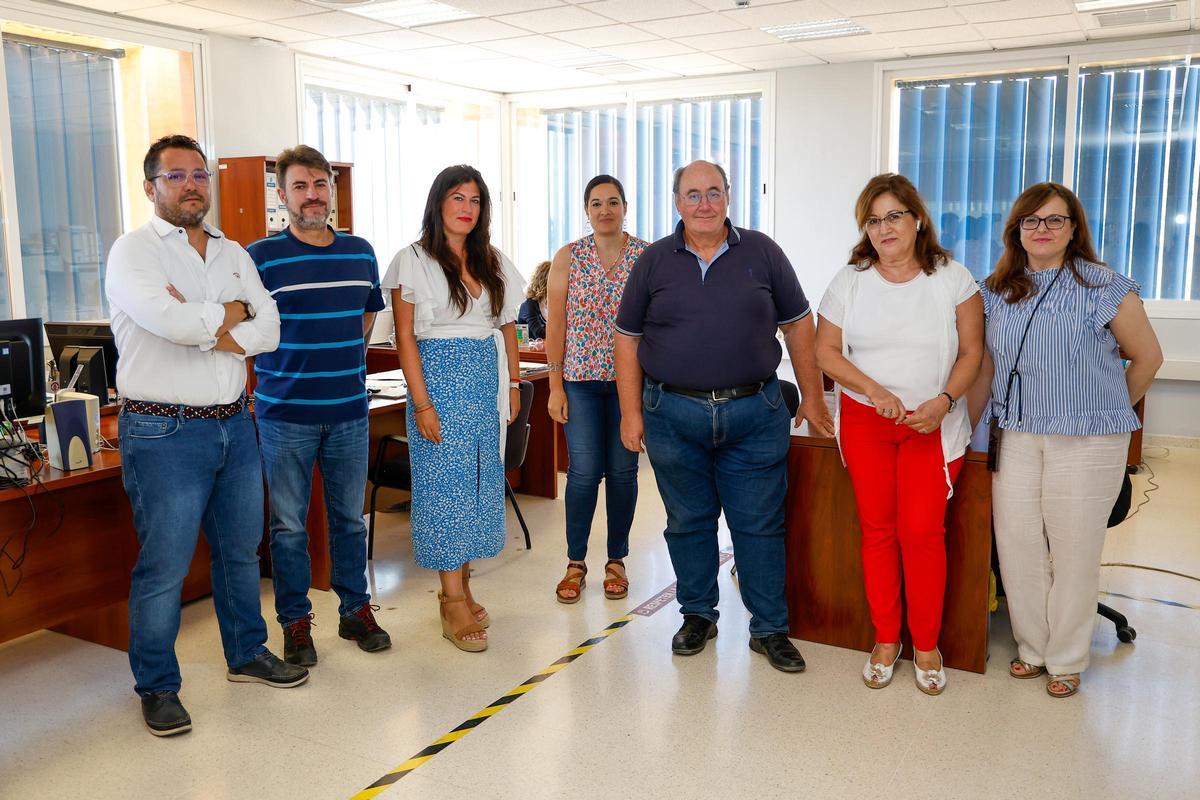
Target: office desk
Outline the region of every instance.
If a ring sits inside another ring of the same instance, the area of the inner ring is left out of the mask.
[[[45,489],[35,483],[22,489],[0,489],[0,542],[8,541],[6,553],[19,555],[25,530],[31,525],[27,555],[21,570],[15,571],[9,558],[0,557],[0,570],[10,589],[19,577],[20,583],[10,596],[0,592],[0,643],[45,628],[120,649],[128,649],[128,601],[131,573],[139,551],[130,504],[122,484],[120,454],[113,449],[93,454],[94,464],[90,469],[65,472],[47,466],[40,475]],[[208,542],[201,536],[183,588],[182,601],[189,601],[211,593]],[[117,442],[117,415],[105,414],[101,419],[101,433],[109,442]]]
[[[860,550],[861,532],[858,524],[853,489],[834,440],[802,435],[792,437],[788,456],[789,484],[786,506],[786,591],[789,608],[790,633],[793,637],[870,652],[875,639],[864,589]],[[964,464],[947,512],[947,583],[940,646],[947,667],[983,673],[986,667],[989,622],[988,595],[991,554],[991,478],[984,453],[970,452]],[[905,624],[902,636],[911,658],[911,641]]]

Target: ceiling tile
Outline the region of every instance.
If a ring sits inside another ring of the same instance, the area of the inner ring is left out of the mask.
[[[991,39],[990,43],[997,49],[1007,49],[1031,47],[1041,47],[1085,41],[1086,37],[1083,31],[1079,30],[1074,32],[1046,34],[1031,36]]]
[[[250,38],[258,37],[285,43],[308,41],[321,38],[318,34],[288,28],[268,22],[252,22],[228,27],[222,27],[210,29],[212,33]]]
[[[416,29],[420,32],[437,36],[457,42],[470,43],[528,36],[528,31],[487,18],[481,18],[461,20],[438,24],[422,26]]]
[[[62,0],[63,2],[76,6],[82,6],[94,11],[116,13],[145,8],[170,5],[171,0]]]
[[[908,46],[900,48],[909,56],[922,56],[927,55],[950,54],[990,51],[994,48],[990,43],[983,41],[976,41],[972,42],[965,42],[947,43],[935,45]]]
[[[723,15],[748,27],[754,28],[836,18],[843,15],[828,4],[814,0],[800,0],[791,2],[759,6],[757,4],[752,7],[722,12]]]
[[[331,36],[348,36],[396,29],[392,25],[345,12],[330,12],[313,15],[287,19],[281,24],[298,29]]]
[[[827,53],[844,53],[874,50],[892,49],[896,47],[889,39],[882,35],[864,34],[866,35],[851,36],[795,42],[796,46],[811,54],[823,55]]]
[[[736,68],[732,62],[707,53],[691,53],[687,54],[647,59],[638,63],[674,72],[709,67],[724,67],[728,69]]]
[[[1000,38],[1017,37],[1056,33],[1076,32],[1081,30],[1077,18],[1073,15],[1061,15],[1039,18],[1035,26],[1025,20],[985,23],[977,23],[976,28],[987,39],[991,40]]]
[[[634,22],[669,18],[704,13],[707,9],[691,0],[608,0],[601,0],[597,2],[588,3],[586,7],[589,11],[603,15],[619,22]]]
[[[880,36],[892,46],[908,49],[915,46],[930,46],[963,42],[978,41],[984,38],[971,26],[965,25],[930,29],[914,30],[885,34]]]
[[[544,60],[543,59],[591,52],[586,48],[544,35],[527,35],[519,38],[507,39],[484,43],[479,45],[485,49],[510,56]]]
[[[756,71],[764,71],[797,67],[821,65],[826,63],[823,59],[813,56],[801,56],[796,58],[758,61],[743,62],[743,65]]]
[[[619,24],[569,31],[564,31],[553,34],[556,38],[586,47],[592,47],[648,41],[658,38],[652,33],[633,26]]]
[[[127,16],[194,30],[202,30],[210,28],[231,26],[251,21],[246,18],[190,6],[177,5],[131,10],[122,13]]]
[[[450,4],[456,8],[480,15],[494,16],[504,14],[524,12],[568,5],[562,0],[449,0]]]
[[[607,46],[596,49],[613,55],[625,60],[633,60],[664,57],[694,52],[691,48],[679,43],[667,40],[656,40],[648,42]]]
[[[749,61],[772,61],[796,58],[812,55],[795,45],[786,43],[756,47],[740,48],[718,51],[715,54],[722,58],[739,63],[745,63]]]
[[[729,10],[734,7],[734,0],[693,0],[695,3],[713,11],[724,11]],[[757,0],[754,3],[755,7],[760,7],[776,4],[783,4],[795,1],[793,0]]]
[[[937,8],[944,8],[946,4],[945,0],[823,0],[829,5],[837,10],[842,16],[851,17],[887,13],[894,13]],[[981,0],[970,0],[975,3]]]
[[[955,7],[959,14],[968,22],[977,23],[1020,20],[1048,16],[1073,13],[1074,8],[1070,0],[1003,0],[999,2],[991,2]],[[1031,31],[1036,28],[1036,24],[1030,23]]]
[[[857,17],[853,20],[874,33],[880,33],[960,25],[964,24],[963,18],[952,9],[945,8],[901,13]]]
[[[425,48],[411,53],[411,57],[419,61],[439,64],[478,61],[497,58],[495,52],[471,45],[454,44],[449,46]]]
[[[745,26],[730,17],[712,13],[708,13],[668,19],[637,22],[635,27],[666,38],[702,35],[737,30],[746,30]]]
[[[823,58],[830,63],[868,62],[901,59],[905,57],[904,51],[896,49],[882,49],[884,50],[861,51],[824,54]]]
[[[250,2],[243,0],[188,0],[185,4],[220,12],[227,13],[260,21],[268,21],[282,18],[316,14],[322,12],[321,8],[294,0],[254,0]]]
[[[780,43],[781,39],[760,30],[746,29],[742,30],[696,36],[672,37],[672,40],[701,51],[747,47],[758,45],[768,45]]]
[[[546,33],[604,26],[612,23],[610,19],[574,6],[563,6],[541,10],[505,15],[496,18],[501,21],[537,33]]]
[[[350,41],[356,42],[385,50],[407,50],[438,46],[443,46],[451,44],[449,40],[433,36],[417,30],[407,29],[396,29],[387,31],[344,37]]]
[[[297,42],[290,45],[291,49],[310,54],[333,58],[348,59],[373,53],[378,52],[378,48],[337,38],[326,38],[317,40],[304,42]]]

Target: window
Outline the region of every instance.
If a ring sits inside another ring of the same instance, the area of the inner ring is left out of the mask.
[[[589,180],[599,174],[611,174],[623,182],[628,200],[627,230],[643,239],[654,240],[670,234],[678,220],[672,189],[673,170],[699,159],[714,161],[725,167],[731,188],[730,220],[738,226],[767,231],[765,92],[731,90],[729,94],[699,98],[626,95],[623,100],[574,107],[536,106],[533,100],[515,110],[516,133],[514,158],[520,216],[517,232],[517,251],[525,271],[588,231],[583,192]]]
[[[1195,270],[1197,230],[1197,170],[1200,166],[1196,144],[1197,127],[1200,120],[1200,67],[1190,58],[1168,62],[1082,67],[1079,72],[1078,136],[1075,151],[1075,188],[1084,204],[1101,260],[1140,283],[1143,297],[1155,299],[1200,299],[1200,279]]]
[[[10,280],[6,266],[6,244],[4,226],[0,223],[0,318],[8,319],[14,316],[12,306],[9,299],[10,287]],[[2,199],[0,199],[0,206],[2,206]]]
[[[1067,70],[1057,70],[900,82],[894,84],[899,128],[896,169],[915,183],[937,224],[941,243],[978,278],[988,275],[1002,251],[1002,229],[1013,202],[1027,185],[1046,180],[1063,181]]]
[[[12,171],[4,176],[7,218],[0,242],[9,241],[0,265],[0,311],[58,321],[107,319],[104,277],[107,253],[120,234],[144,224],[154,211],[143,195],[141,161],[150,142],[167,133],[182,133],[195,137],[199,127],[192,45],[180,43],[183,49],[125,42],[92,35],[53,31],[9,20],[0,29],[3,53],[0,85],[9,113],[1,124],[5,161]]]
[[[305,82],[304,139],[331,160],[353,163],[355,167],[354,183],[355,233],[371,242],[383,267],[399,249],[419,237],[423,211],[432,180],[446,166],[465,162],[479,168],[492,194],[492,239],[499,239],[502,228],[498,125],[494,109],[479,104],[424,101],[410,94],[405,100],[376,97]]]

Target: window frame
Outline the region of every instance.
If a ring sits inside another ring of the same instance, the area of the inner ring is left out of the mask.
[[[126,42],[190,53],[193,60],[193,87],[196,115],[196,128],[200,145],[210,157],[211,166],[215,167],[213,121],[211,109],[210,41],[204,33],[167,27],[131,18],[115,18],[82,7],[50,5],[34,0],[0,0],[0,22],[14,22],[83,35],[104,37]],[[7,78],[4,61],[0,57],[0,222],[4,227],[4,248],[0,255],[6,266],[10,310],[14,319],[24,318],[28,314],[25,295],[16,189],[9,177],[15,172],[8,101]],[[121,192],[123,225],[128,221],[128,206],[132,199]],[[122,173],[130,167],[122,162]]]
[[[697,77],[639,83],[614,84],[603,86],[507,94],[504,99],[508,120],[506,131],[510,144],[505,151],[506,160],[513,158],[512,143],[516,142],[518,112],[524,109],[533,110],[625,105],[630,124],[637,122],[636,110],[640,104],[760,93],[763,101],[762,175],[765,187],[764,233],[772,237],[776,226],[775,179],[775,158],[776,72],[772,70],[730,75]],[[626,148],[625,175],[636,175],[636,142],[631,142],[634,146]],[[506,215],[506,226],[511,225],[520,211],[520,198],[514,198],[512,212]],[[630,195],[627,217],[636,218],[638,210],[636,195]],[[507,240],[516,241],[515,235]]]
[[[1078,85],[1080,67],[1098,63],[1177,59],[1191,57],[1200,62],[1200,35],[1185,34],[1164,36],[1132,41],[1094,41],[991,53],[936,56],[876,62],[874,72],[875,121],[872,152],[872,169],[875,174],[895,169],[898,162],[899,113],[895,81],[925,77],[962,75],[1058,68],[1067,68],[1067,107],[1064,149],[1063,183],[1074,186],[1075,149],[1077,145]],[[1146,299],[1144,303],[1148,316],[1153,319],[1177,319],[1200,320],[1200,299],[1170,300]]]

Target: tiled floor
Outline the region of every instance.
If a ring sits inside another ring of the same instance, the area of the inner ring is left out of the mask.
[[[667,643],[679,620],[674,606],[635,620],[383,793],[383,798],[622,798],[796,796],[827,798],[909,797],[1182,798],[1200,796],[1200,611],[1142,600],[1102,597],[1129,615],[1139,634],[1136,645],[1119,645],[1108,622],[1099,623],[1081,694],[1065,702],[1047,698],[1041,681],[1013,681],[1004,668],[1014,653],[1003,608],[993,619],[991,665],[986,676],[950,671],[950,686],[941,698],[924,697],[913,685],[911,664],[905,661],[889,689],[871,692],[860,683],[861,653],[799,642],[810,666],[802,676],[778,673],[746,648],[746,617],[724,566],[721,634],[702,655],[672,658]],[[0,646],[0,798],[190,798],[347,798],[674,580],[661,536],[662,510],[649,468],[644,465],[629,570],[633,586],[627,601],[605,601],[600,583],[603,549],[592,558],[593,580],[576,606],[555,603],[552,590],[564,566],[561,501],[520,498],[534,535],[534,550],[524,551],[514,519],[510,547],[498,558],[479,564],[472,587],[492,613],[491,650],[481,655],[462,654],[441,638],[436,615],[435,578],[412,565],[405,514],[383,515],[372,576],[380,618],[396,645],[384,654],[366,654],[336,637],[336,597],[314,591],[320,661],[306,687],[284,691],[226,682],[210,600],[185,607],[179,646],[185,681],[182,697],[196,724],[192,733],[160,741],[143,728],[125,654],[46,631]],[[1146,451],[1160,488],[1138,515],[1110,533],[1104,561],[1154,565],[1197,575],[1200,563],[1200,450]],[[1106,566],[1101,587],[1108,592],[1200,605],[1200,583],[1146,571]],[[593,544],[603,548],[603,520],[598,516]],[[261,595],[270,615],[271,585],[264,581]],[[272,624],[271,647],[281,649],[278,628]]]

